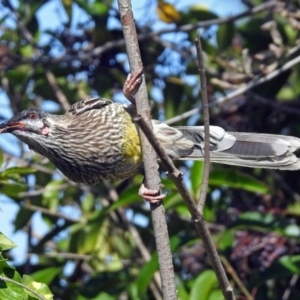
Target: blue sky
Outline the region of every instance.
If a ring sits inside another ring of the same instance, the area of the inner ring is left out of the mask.
[[[9,199],[3,195],[0,194],[0,203],[1,207],[0,214],[0,229],[4,234],[15,242],[19,246],[13,252],[13,253],[19,263],[25,259],[24,255],[26,251],[26,234],[21,232],[15,233],[12,223],[19,208]],[[183,0],[181,1],[168,1],[172,3],[177,3],[176,6],[179,10],[186,9],[191,5],[200,4],[205,5],[214,12],[222,16],[227,16],[241,12],[243,9],[239,0],[205,0],[201,1],[189,0]],[[41,27],[42,31],[49,29],[53,30],[61,25],[61,21],[66,21],[67,17],[62,9],[60,0],[53,0],[48,2],[38,11],[38,20]],[[33,231],[42,236],[48,231],[48,229],[42,220],[39,213],[36,213],[32,221]],[[144,18],[145,11],[144,6],[147,0],[133,0],[132,4],[135,16],[137,21]],[[13,152],[12,148],[17,149],[17,147],[12,147],[12,145],[16,145],[16,138],[8,134],[6,135],[0,136],[0,147]],[[7,118],[11,117],[11,113],[8,100],[5,94],[0,89],[0,103],[1,115]],[[87,16],[78,7],[74,7],[73,12],[73,22],[81,22],[87,20]],[[41,35],[41,43],[47,43],[47,35]],[[156,29],[162,28],[166,24],[160,23],[157,24]],[[155,18],[155,7],[153,7],[153,15]],[[51,109],[51,105],[48,107],[42,107],[45,109]]]

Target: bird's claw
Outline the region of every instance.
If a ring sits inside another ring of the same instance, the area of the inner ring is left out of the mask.
[[[124,96],[134,104],[135,104],[135,97],[134,97],[138,90],[142,81],[143,69],[142,67],[136,74],[132,76],[131,72],[127,77],[123,87],[123,92]]]
[[[148,202],[154,204],[156,204],[163,200],[164,198],[167,194],[166,193],[160,194],[160,191],[158,190],[152,190],[145,187],[144,183],[142,183],[139,190],[139,196],[141,196],[143,198]]]

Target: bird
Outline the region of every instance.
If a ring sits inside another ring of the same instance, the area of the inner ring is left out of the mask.
[[[0,134],[11,133],[23,142],[28,145],[30,149],[46,157],[67,177],[74,182],[94,185],[104,180],[112,181],[123,180],[140,172],[143,160],[139,135],[137,126],[134,121],[136,114],[134,105],[116,103],[109,99],[99,97],[95,97],[76,102],[63,115],[56,115],[36,109],[26,109],[0,125]],[[210,126],[209,130],[210,152],[210,162],[256,168],[265,168],[285,170],[300,170],[300,160],[296,155],[300,147],[300,138],[282,135],[252,133],[228,132],[218,126]],[[172,127],[157,120],[152,120],[153,132],[171,158],[175,160],[204,160],[204,126],[178,126]]]

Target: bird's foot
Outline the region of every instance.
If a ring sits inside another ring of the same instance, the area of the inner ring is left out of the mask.
[[[123,87],[123,93],[126,98],[134,104],[135,104],[135,95],[137,92],[139,88],[142,81],[143,69],[142,67],[133,77],[132,74],[128,74],[128,75]]]
[[[139,192],[138,194],[148,202],[155,204],[163,200],[166,195],[166,193],[162,194],[161,195],[159,190],[152,190],[145,187],[144,183],[142,183],[140,187]]]

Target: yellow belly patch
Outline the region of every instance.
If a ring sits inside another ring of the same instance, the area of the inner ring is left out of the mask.
[[[135,165],[139,165],[142,161],[142,155],[139,136],[135,124],[130,120],[131,122],[126,126],[125,131],[124,137],[123,144],[122,146],[124,155],[126,158],[127,162],[132,164]]]

